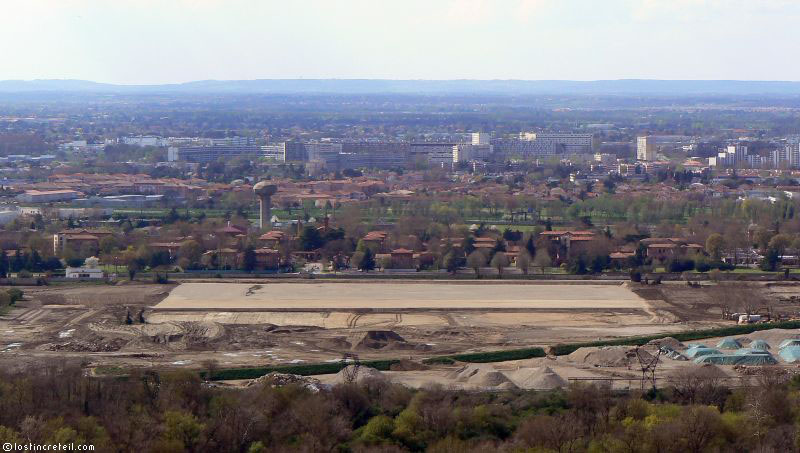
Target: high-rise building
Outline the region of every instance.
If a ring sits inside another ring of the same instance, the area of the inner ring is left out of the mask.
[[[637,139],[637,160],[644,161],[654,161],[656,156],[655,144],[649,136],[638,136]]]
[[[790,143],[776,149],[771,152],[770,157],[770,162],[773,167],[781,169],[790,168],[797,169],[795,168],[800,168],[800,145]]]
[[[487,133],[480,132],[476,132],[471,134],[471,145],[489,145],[491,140],[491,135]]]
[[[286,162],[286,142],[282,143],[262,146],[263,154],[266,158],[281,162]]]
[[[468,162],[473,160],[484,159],[491,157],[493,150],[492,145],[457,144],[452,147],[453,151],[452,158],[454,163],[463,162]]]

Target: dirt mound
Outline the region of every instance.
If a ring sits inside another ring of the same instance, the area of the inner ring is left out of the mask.
[[[293,374],[289,374],[272,372],[258,378],[254,379],[247,384],[246,387],[258,386],[281,387],[287,385],[299,385],[312,391],[315,392],[319,391],[321,384],[319,380],[314,378]]]
[[[657,339],[649,341],[647,344],[648,345],[659,347],[667,347],[673,350],[677,350],[685,348],[684,344],[678,340],[672,337],[665,337],[663,338]]]
[[[494,387],[503,386],[504,389],[513,388],[518,388],[506,375],[499,371],[484,371],[476,374],[469,379],[467,383],[481,387]]]
[[[371,330],[366,332],[356,344],[354,349],[410,349],[414,348],[414,345],[409,344],[403,337],[391,330]]]
[[[515,384],[521,388],[527,389],[544,390],[566,387],[569,383],[549,367],[544,366],[536,368],[522,368],[511,373],[510,376]]]
[[[497,387],[508,389],[518,388],[516,384],[512,381],[504,373],[497,370],[491,364],[469,364],[456,370],[449,372],[446,377],[460,383],[465,383],[484,388]]]
[[[128,340],[119,338],[107,339],[98,337],[94,338],[73,340],[62,343],[50,344],[46,346],[45,350],[56,351],[81,352],[115,352],[119,350],[128,343]]]
[[[352,345],[342,336],[343,337],[326,338],[321,340],[316,343],[316,346],[323,349],[330,349],[339,351],[343,351],[351,349]]]
[[[730,376],[717,366],[712,364],[705,364],[699,367],[675,369],[668,375],[670,379],[675,380],[698,379],[711,379],[726,378]]]
[[[712,364],[705,364],[698,368],[697,371],[698,375],[707,378],[724,378],[729,377],[727,373],[717,366]]]
[[[771,329],[767,330],[759,331],[748,334],[748,338],[752,340],[760,339],[765,341],[774,348],[778,346],[783,340],[790,339],[796,339],[800,338],[800,329]]]
[[[468,364],[458,369],[451,371],[445,375],[448,379],[453,379],[459,382],[465,382],[475,375],[483,371],[494,370],[494,369],[491,365],[475,364]]]
[[[405,359],[403,359],[396,363],[390,365],[390,371],[418,371],[427,370],[431,368],[424,364]]]
[[[567,356],[570,361],[598,367],[625,367],[639,364],[639,360],[637,357],[636,349],[628,346],[608,346],[604,347],[586,347],[580,348]],[[640,349],[638,354],[645,360],[649,360],[653,358],[652,354]]]
[[[373,368],[363,366],[359,366],[354,370],[355,365],[348,365],[336,374],[336,383],[348,383],[348,376],[355,374],[355,383],[361,383],[367,380],[375,380],[386,381],[389,379],[380,371]]]

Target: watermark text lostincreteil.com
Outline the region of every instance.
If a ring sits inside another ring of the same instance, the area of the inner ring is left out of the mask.
[[[95,451],[94,445],[68,443],[48,444],[16,443],[7,442],[2,444],[2,452],[29,452],[76,451]]]

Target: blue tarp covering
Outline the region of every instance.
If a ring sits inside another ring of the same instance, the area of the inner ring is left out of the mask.
[[[722,354],[719,350],[711,348],[703,347],[696,348],[692,348],[686,351],[686,355],[691,358],[693,358],[707,355],[718,354]]]
[[[788,346],[800,346],[800,339],[786,339],[780,343],[779,348],[781,349]]]
[[[702,343],[689,343],[688,345],[687,343],[687,348],[691,349],[694,348],[705,348],[709,347]]]
[[[742,345],[736,340],[732,338],[725,338],[720,341],[716,346],[717,348],[726,349],[738,349],[742,347]]]
[[[764,340],[753,340],[748,347],[753,350],[767,350],[771,348],[769,344]]]
[[[779,353],[780,357],[785,361],[791,363],[795,362],[800,361],[800,346],[788,346],[781,349]]]
[[[715,354],[698,357],[694,361],[695,363],[700,364],[733,365],[770,365],[779,363],[771,354],[751,354],[737,355]]]

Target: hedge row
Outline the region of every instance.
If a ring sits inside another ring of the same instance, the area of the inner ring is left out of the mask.
[[[743,325],[739,325],[727,327],[697,330],[682,332],[671,334],[664,334],[645,336],[629,337],[613,340],[555,345],[550,347],[550,353],[558,356],[567,355],[582,347],[619,346],[619,345],[632,346],[638,346],[643,345],[652,340],[658,339],[670,336],[682,342],[718,337],[722,337],[749,334],[753,332],[778,328],[785,329],[795,329],[800,328],[800,321],[784,321],[786,322],[763,323]]]
[[[505,361],[526,359],[546,356],[546,352],[540,347],[519,349],[462,354],[435,357],[424,360],[423,362],[429,364],[450,364],[456,361],[476,363],[501,362]]]
[[[346,366],[340,362],[329,363],[298,365],[292,365],[268,367],[240,368],[233,368],[214,371],[210,380],[255,379],[271,372],[275,372],[308,376],[309,375],[332,374],[337,373]],[[397,360],[377,360],[361,362],[361,365],[383,371],[388,371],[391,365],[400,362]],[[199,374],[205,379],[208,371],[203,371]]]

